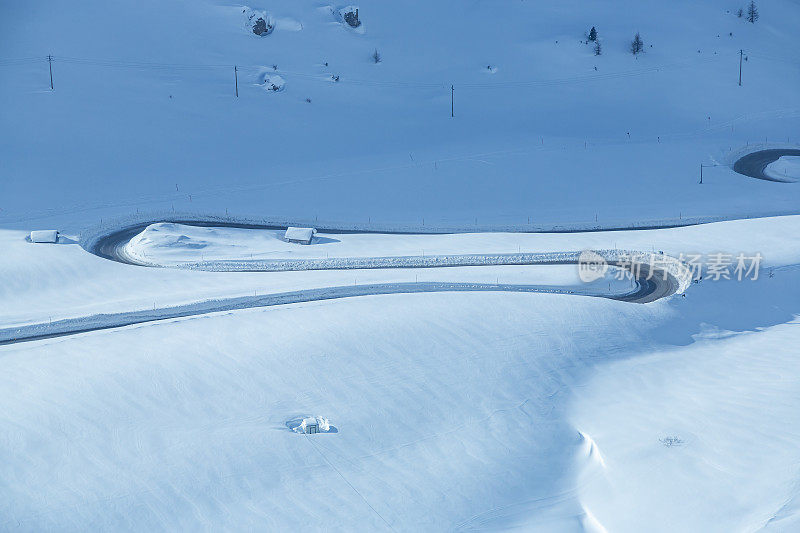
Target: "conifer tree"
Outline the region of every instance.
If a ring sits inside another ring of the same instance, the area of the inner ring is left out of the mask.
[[[759,18],[759,14],[756,6],[754,0],[751,1],[748,7],[747,16],[747,21],[751,23],[755,23]]]
[[[631,42],[630,49],[633,55],[637,55],[642,52],[644,48],[644,44],[641,38],[639,33],[637,32],[635,36],[633,41]]]

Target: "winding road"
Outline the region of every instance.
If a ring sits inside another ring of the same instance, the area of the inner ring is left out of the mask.
[[[800,156],[800,149],[767,149],[750,153],[738,159],[733,166],[733,170],[738,173],[750,177],[773,182],[790,183],[798,181],[794,179],[780,179],[766,174],[765,170],[768,165],[776,161],[781,157],[786,156]]]
[[[565,294],[598,297],[633,303],[648,303],[684,291],[688,285],[686,276],[681,274],[682,263],[667,256],[637,252],[610,251],[601,253],[609,265],[631,270],[633,274],[633,288],[624,292],[606,292],[591,288],[581,289],[531,284],[501,284],[457,282],[384,283],[327,287],[241,297],[207,300],[169,307],[78,317],[0,330],[0,345],[31,341],[171,319],[228,311],[370,295],[478,291]],[[481,254],[320,259],[236,261],[220,261],[182,265],[181,268],[221,271],[261,271],[268,272],[310,270],[341,270],[431,268],[466,266],[542,265],[578,265],[580,252],[555,253]],[[85,246],[87,251],[104,258],[145,268],[159,266],[138,262],[124,252],[125,245],[148,225],[140,224],[107,233]],[[277,229],[269,226],[227,223],[225,227],[252,229]],[[630,269],[630,254],[639,254],[637,269]],[[186,221],[181,223],[203,226],[223,226],[223,224]],[[659,261],[645,261],[656,256]]]

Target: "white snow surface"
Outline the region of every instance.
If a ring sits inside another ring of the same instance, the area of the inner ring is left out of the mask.
[[[33,224],[79,233],[87,224],[144,211],[184,211],[315,220],[471,227],[482,224],[551,227],[568,223],[605,226],[699,217],[797,213],[800,187],[785,187],[735,174],[728,164],[705,169],[703,186],[698,185],[699,167],[756,145],[797,144],[800,74],[793,55],[800,13],[794,0],[771,0],[755,25],[738,18],[729,0],[690,1],[626,0],[616,4],[569,0],[553,3],[515,2],[500,8],[484,1],[456,10],[449,1],[433,0],[420,7],[387,1],[359,5],[363,34],[349,30],[335,17],[342,5],[324,5],[308,0],[281,0],[251,7],[274,18],[276,30],[264,39],[242,29],[245,8],[218,0],[121,0],[113,12],[125,14],[125,32],[108,22],[108,3],[98,0],[74,3],[35,0],[4,5],[0,100],[11,103],[0,116],[0,130],[12,132],[1,146],[0,225],[24,230]],[[285,84],[283,91],[266,93],[261,83],[247,83],[274,65]],[[584,34],[595,25],[603,43],[603,56],[594,56]],[[643,36],[646,52],[635,58],[626,49],[636,30]],[[741,88],[738,84],[739,49],[747,51]],[[47,54],[53,54],[54,91],[50,91]],[[239,98],[234,94],[234,65],[239,67]],[[369,57],[376,48],[384,59],[376,66]],[[452,84],[456,117],[450,118]]]
[[[800,156],[783,156],[768,165],[765,169],[764,174],[774,179],[786,181],[796,181],[800,180]]]
[[[778,217],[663,230],[579,234],[415,235],[321,234],[338,242],[293,248],[314,258],[326,247],[342,257],[407,255],[424,244],[427,254],[459,250],[483,253],[625,247],[634,249],[762,252],[767,270],[757,281],[702,281],[681,297],[643,305],[565,295],[502,293],[452,293],[373,296],[210,314],[0,347],[0,432],[2,529],[192,529],[201,524],[212,529],[481,530],[606,531],[726,531],[762,527],[783,531],[797,520],[797,449],[800,375],[792,346],[800,340],[795,318],[800,300],[800,217]],[[356,272],[204,272],[126,265],[91,256],[74,243],[44,247],[27,244],[24,231],[3,230],[2,324],[38,321],[57,308],[63,317],[142,307],[155,298],[162,302],[196,301],[206,296],[335,284]],[[144,230],[140,250],[172,260],[195,259],[200,241],[214,257],[232,259],[252,252],[294,257],[272,232],[164,224]],[[336,422],[336,432],[309,439],[294,434],[286,421],[313,416],[318,412]],[[577,268],[548,273],[531,267],[518,271],[523,279],[576,280]],[[455,267],[428,271],[455,280],[486,273]],[[418,271],[360,271],[381,280]],[[665,437],[680,438],[681,446],[663,446]]]
[[[796,0],[757,1],[762,18],[749,25],[729,0],[498,2],[361,3],[359,29],[342,23],[341,4],[283,0],[247,7],[219,0],[60,1],[5,2],[0,9],[0,132],[0,330],[101,325],[112,319],[178,307],[204,309],[216,302],[335,287],[419,283],[530,284],[597,294],[630,290],[611,270],[591,284],[582,284],[575,265],[440,266],[437,257],[572,257],[584,250],[654,254],[763,254],[758,280],[703,280],[677,296],[642,305],[570,294],[469,292],[370,295],[201,314],[0,346],[0,531],[308,531],[791,532],[800,530],[800,226],[800,186],[748,178],[731,171],[738,157],[762,148],[798,148],[800,68],[795,54],[800,11]],[[285,244],[280,230],[243,230],[179,224],[187,212],[204,221],[250,221],[367,231],[391,228],[425,235],[320,232],[310,247]],[[123,220],[149,223],[124,251],[146,267],[109,261],[83,249]],[[511,230],[628,228],[765,215],[761,218],[657,230],[529,234]],[[767,167],[773,177],[799,179],[798,158],[784,157]],[[246,28],[247,17],[256,11],[268,17],[276,30],[261,39]],[[35,227],[59,227],[59,242],[45,246],[27,242]],[[329,427],[323,435],[299,435],[292,429],[311,418]],[[234,266],[297,265],[293,271],[236,272]],[[583,42],[592,25],[597,28],[604,55]],[[646,51],[634,59],[627,46],[638,30]],[[742,86],[738,84],[739,50],[745,50]],[[334,265],[343,270],[302,270],[310,265]]]

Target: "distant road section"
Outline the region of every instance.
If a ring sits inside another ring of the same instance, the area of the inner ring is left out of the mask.
[[[797,180],[792,179],[781,179],[773,175],[769,175],[764,171],[768,165],[776,161],[781,157],[786,156],[800,156],[800,149],[767,149],[750,153],[740,158],[734,163],[733,170],[738,173],[750,177],[768,181],[787,183],[792,183]]]

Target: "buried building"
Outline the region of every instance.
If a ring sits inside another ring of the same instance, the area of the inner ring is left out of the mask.
[[[284,240],[288,242],[309,245],[313,240],[313,238],[316,233],[316,229],[312,228],[288,227],[284,236]]]
[[[30,242],[35,243],[57,243],[59,238],[59,232],[56,230],[35,230],[30,232],[29,238]]]

